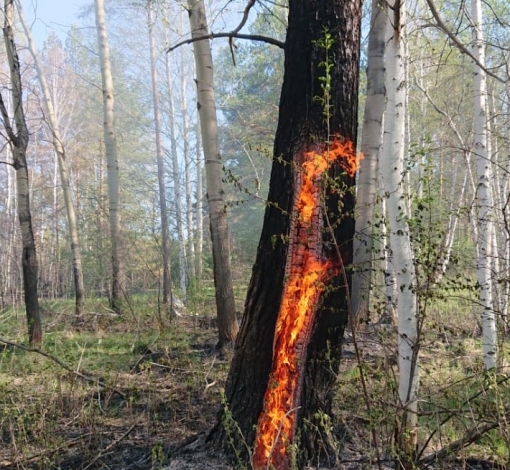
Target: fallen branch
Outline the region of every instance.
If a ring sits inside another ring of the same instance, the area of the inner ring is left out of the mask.
[[[452,455],[480,439],[483,435],[489,431],[498,427],[498,422],[493,422],[475,429],[470,430],[461,438],[453,442],[439,450],[420,459],[417,463],[421,466],[428,466],[434,462],[445,458]]]
[[[37,459],[41,457],[52,455],[66,449],[66,450],[78,444],[82,441],[85,436],[88,436],[92,433],[87,433],[86,435],[82,435],[78,437],[72,439],[54,449],[46,449],[42,451],[23,459],[19,459],[8,461],[0,461],[0,468],[14,467],[19,468],[19,467],[24,468],[24,465]]]
[[[111,443],[103,449],[89,462],[87,466],[82,469],[87,470],[92,467],[92,465],[104,455],[122,442],[133,430],[139,423],[141,419],[139,419],[133,423],[123,435],[116,440]]]
[[[0,338],[0,343],[29,352],[33,352],[41,355],[51,360],[56,363],[65,370],[71,374],[87,382],[96,384],[106,389],[109,389],[124,399],[125,397],[124,393],[114,387],[108,385],[100,379],[91,375],[87,375],[82,373],[77,370],[74,370],[57,357],[45,352],[38,348],[33,348],[25,346],[21,344]]]

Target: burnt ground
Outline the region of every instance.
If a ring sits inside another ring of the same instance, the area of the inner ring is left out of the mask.
[[[0,469],[90,470],[95,469],[124,470],[142,470],[162,468],[169,470],[233,469],[237,467],[205,444],[207,434],[217,420],[229,359],[214,350],[216,329],[214,320],[183,316],[175,320],[174,327],[178,333],[186,332],[186,342],[169,341],[139,342],[132,352],[126,367],[118,369],[114,367],[90,374],[83,369],[76,368],[83,377],[58,367],[50,369],[51,376],[24,375],[0,382],[0,393],[4,393],[0,417],[1,444],[0,455]],[[341,438],[338,462],[333,468],[340,470],[395,468],[393,463],[385,458],[384,450],[380,451],[381,465],[377,464],[360,397],[359,377],[354,373],[357,363],[352,337],[347,336],[344,351],[345,356],[339,375],[339,434]],[[382,341],[379,332],[361,332],[357,340],[361,359],[366,368],[368,380],[382,374],[391,377],[394,373],[393,344]],[[427,468],[451,470],[457,469],[480,470],[504,468],[493,463],[486,450],[479,450],[480,458],[464,453],[461,459],[437,462]],[[105,342],[109,331],[123,328],[110,322],[102,326],[87,320],[80,325],[80,330],[102,336]],[[379,446],[383,450],[388,444],[390,438],[381,430]],[[44,368],[50,361],[45,357],[36,357],[37,366]],[[49,391],[42,382],[50,378],[58,384]],[[5,365],[7,354],[15,353],[6,348],[0,352]],[[30,357],[40,355],[30,352]],[[381,396],[377,391],[373,397]]]

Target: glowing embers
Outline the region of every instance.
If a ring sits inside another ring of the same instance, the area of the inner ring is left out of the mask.
[[[295,174],[295,198],[291,222],[289,246],[286,264],[286,280],[276,326],[273,350],[273,365],[264,399],[264,408],[259,418],[253,462],[254,468],[266,468],[268,463],[278,470],[289,468],[290,463],[288,449],[294,440],[299,396],[303,377],[306,352],[320,296],[325,288],[325,282],[334,274],[332,263],[324,259],[322,253],[322,241],[321,178],[324,172],[337,160],[349,176],[353,176],[356,170],[358,159],[351,142],[342,142],[336,138],[328,145],[317,146],[315,150],[304,152],[301,156],[301,164]]]

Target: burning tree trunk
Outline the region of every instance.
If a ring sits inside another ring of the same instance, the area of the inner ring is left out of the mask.
[[[230,419],[235,421],[246,443],[255,445],[254,468],[266,467],[268,463],[281,470],[290,467],[292,445],[297,443],[303,452],[299,461],[335,457],[334,441],[328,421],[331,413],[335,374],[339,362],[341,342],[348,314],[350,274],[344,268],[352,262],[352,241],[354,233],[354,155],[352,143],[356,141],[360,9],[362,4],[356,0],[310,1],[291,0],[289,4],[289,24],[285,50],[285,72],[267,210],[245,308],[244,317],[226,387],[227,412],[209,438],[223,444],[236,437],[226,430]]]

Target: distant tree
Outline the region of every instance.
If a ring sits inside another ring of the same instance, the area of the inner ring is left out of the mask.
[[[75,289],[75,313],[78,315],[82,313],[85,297],[85,291],[82,264],[81,250],[76,212],[71,189],[71,185],[65,149],[54,105],[50,91],[31,31],[26,22],[23,11],[21,7],[21,3],[17,0],[18,10],[22,25],[28,40],[29,50],[33,58],[44,99],[53,145],[57,158],[62,188],[66,210],[70,243],[73,258],[72,262],[73,268],[73,274]]]
[[[237,41],[233,53],[229,47],[225,47],[219,55],[216,68],[220,76],[217,87],[218,106],[221,111],[220,132],[221,148],[227,174],[226,199],[229,205],[229,226],[231,230],[234,257],[247,264],[251,264],[255,256],[260,233],[268,190],[272,159],[272,148],[278,117],[278,102],[283,76],[283,49],[259,42]],[[287,9],[279,5],[274,5],[271,10],[261,12],[250,27],[250,33],[274,37],[284,39]]]
[[[156,153],[159,196],[159,205],[161,225],[161,244],[163,271],[163,304],[168,311],[171,307],[171,280],[170,257],[170,240],[167,209],[164,159],[164,155],[161,114],[158,84],[157,60],[155,34],[154,29],[155,25],[154,10],[154,0],[149,0],[147,5],[149,36],[151,73],[153,101],[154,123],[156,146]]]
[[[121,299],[125,292],[125,276],[123,259],[120,207],[119,163],[118,161],[115,122],[113,81],[111,69],[110,54],[106,25],[104,0],[95,0],[95,9],[98,47],[101,70],[104,120],[103,118],[104,141],[107,164],[108,198],[109,204],[111,253],[112,271],[111,300],[111,307],[116,313],[121,313]]]
[[[222,180],[223,174],[223,166],[220,153],[213,79],[213,69],[211,49],[208,40],[193,42],[196,67],[197,99],[205,163],[207,200],[209,207],[210,229],[211,233],[215,290],[219,335],[218,348],[235,341],[238,331],[232,280],[230,253],[230,240]],[[207,22],[203,0],[188,0],[190,22],[192,37],[201,37],[208,34]]]
[[[7,106],[2,94],[0,94],[0,110],[4,126],[12,153],[13,160],[12,165],[16,172],[18,215],[21,229],[22,245],[23,284],[28,328],[28,335],[29,343],[33,346],[40,346],[42,342],[42,330],[38,297],[38,265],[30,203],[30,197],[29,174],[26,155],[29,138],[29,134],[25,118],[20,65],[14,38],[14,21],[15,15],[14,0],[4,0],[4,19],[3,34],[10,72],[10,81],[12,88],[12,108],[14,112],[14,128],[12,125]]]

